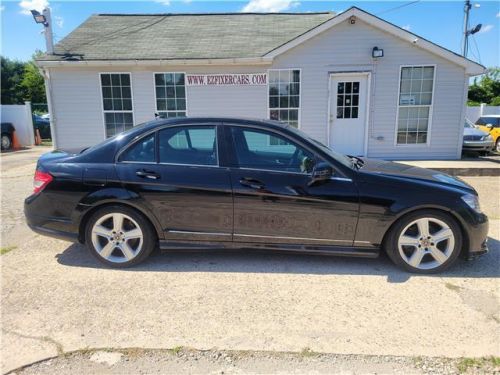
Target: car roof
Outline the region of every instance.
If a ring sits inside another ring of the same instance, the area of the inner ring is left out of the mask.
[[[209,123],[215,125],[229,124],[252,125],[260,125],[280,130],[285,129],[289,129],[291,126],[285,123],[273,120],[265,119],[237,117],[177,117],[179,118],[159,119],[153,120],[141,125],[142,130],[147,129],[151,130],[156,127],[172,125],[171,126],[184,124],[189,125],[201,125]]]

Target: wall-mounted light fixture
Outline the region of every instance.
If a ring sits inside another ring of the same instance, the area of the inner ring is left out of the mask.
[[[379,48],[375,46],[372,50],[372,57],[375,58],[380,58],[384,56],[384,50]]]

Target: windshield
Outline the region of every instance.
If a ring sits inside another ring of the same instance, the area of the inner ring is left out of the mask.
[[[331,157],[345,166],[351,168],[353,167],[352,159],[347,156],[337,152],[328,147],[315,139],[312,138],[305,133],[298,129],[291,126],[287,127],[295,133],[300,136],[312,142]]]
[[[475,128],[475,126],[467,119],[465,119],[464,128]]]

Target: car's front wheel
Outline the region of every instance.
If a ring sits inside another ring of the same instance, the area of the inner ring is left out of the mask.
[[[100,261],[108,266],[120,268],[136,265],[146,259],[150,254],[156,245],[156,236],[151,225],[144,217],[144,216],[133,209],[123,206],[109,206],[98,210],[92,215],[87,224],[85,237],[87,246],[90,252]]]
[[[422,210],[403,217],[392,227],[385,244],[387,254],[395,264],[408,271],[416,273],[438,273],[450,267],[457,259],[462,246],[462,234],[459,226],[453,217],[446,213],[434,210]]]

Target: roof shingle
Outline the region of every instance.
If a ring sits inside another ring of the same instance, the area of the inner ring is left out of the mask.
[[[58,43],[55,47],[55,55],[46,55],[40,60],[60,60],[65,54],[80,56],[84,60],[121,60],[194,59],[237,58],[259,57],[329,20],[334,17],[334,13],[233,13],[231,14],[165,14],[143,15],[98,14],[92,16]]]

